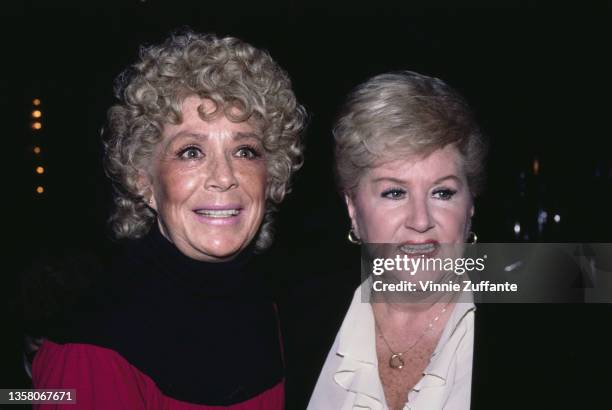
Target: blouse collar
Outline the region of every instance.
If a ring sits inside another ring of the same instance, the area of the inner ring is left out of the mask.
[[[355,292],[347,314],[339,332],[337,354],[342,358],[333,380],[348,391],[356,393],[357,404],[374,409],[384,408],[384,393],[378,372],[378,360],[376,352],[374,314],[370,303],[362,300],[362,290],[363,286],[359,286]],[[417,391],[424,387],[444,385],[448,378],[448,373],[454,352],[443,348],[452,336],[457,332],[464,317],[475,308],[473,300],[456,304],[432,355],[432,359],[422,374],[432,377],[424,377],[413,387]],[[464,327],[463,332],[468,331]]]

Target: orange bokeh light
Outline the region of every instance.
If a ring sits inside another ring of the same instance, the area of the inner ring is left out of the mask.
[[[43,167],[42,166],[38,166],[36,169],[36,173],[39,174],[43,174],[45,171]]]
[[[42,186],[38,186],[36,189],[36,191],[38,194],[42,194],[44,192],[44,188]]]

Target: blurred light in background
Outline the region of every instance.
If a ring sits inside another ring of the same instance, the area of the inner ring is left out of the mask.
[[[42,151],[40,146],[39,135],[41,135],[36,132],[42,129],[42,124],[41,120],[42,116],[42,112],[40,108],[36,108],[41,105],[41,100],[38,98],[33,98],[32,103],[33,107],[31,112],[31,116],[34,120],[30,124],[33,131],[31,135],[33,148],[32,150],[34,155],[39,155]],[[45,168],[42,166],[34,164],[35,173],[38,175],[41,175],[45,173]],[[36,185],[35,192],[40,195],[46,191],[42,185]]]
[[[546,211],[542,210],[539,211],[537,220],[538,224],[538,231],[540,235],[542,234],[544,225],[545,225],[548,219],[548,215]]]

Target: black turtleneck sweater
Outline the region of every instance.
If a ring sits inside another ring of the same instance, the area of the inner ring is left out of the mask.
[[[238,403],[253,397],[283,380],[283,368],[277,317],[274,306],[263,284],[264,278],[253,265],[252,249],[248,248],[232,261],[216,263],[201,262],[188,258],[163,237],[156,226],[143,239],[126,241],[104,279],[82,305],[48,336],[55,343],[86,343],[108,348],[117,352],[132,365],[151,378],[165,395],[178,400],[196,404],[227,405]]]

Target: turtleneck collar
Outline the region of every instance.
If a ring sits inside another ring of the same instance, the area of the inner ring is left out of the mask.
[[[143,238],[127,241],[124,246],[123,255],[119,262],[119,269],[129,274],[126,269],[154,276],[158,279],[168,283],[170,287],[178,286],[198,296],[218,297],[247,296],[251,298],[262,292],[264,279],[258,270],[251,268],[254,262],[254,247],[253,243],[231,260],[219,262],[206,262],[193,259],[185,255],[161,233],[158,226],[154,224],[149,233]]]

